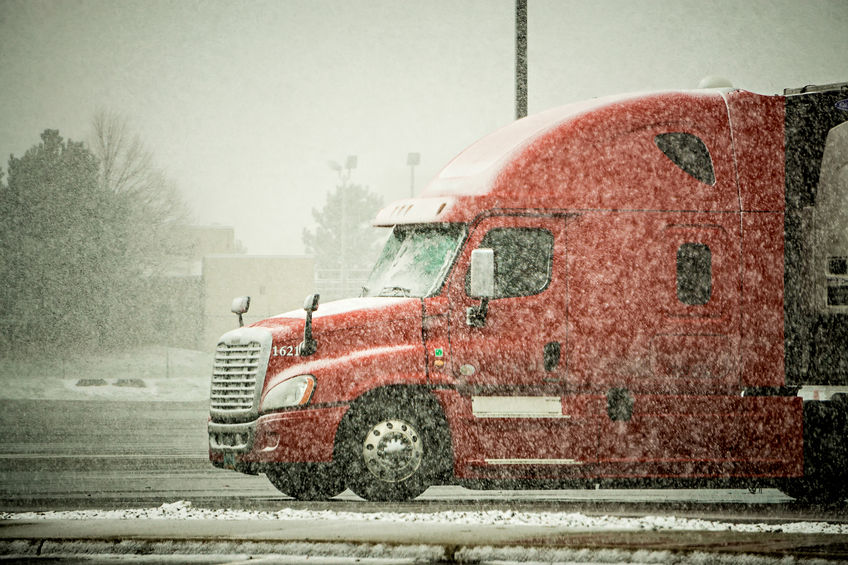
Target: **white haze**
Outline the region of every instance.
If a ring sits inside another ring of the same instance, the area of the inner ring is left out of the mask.
[[[363,0],[235,1],[184,2],[83,0],[76,2],[0,0],[0,165],[5,171],[8,154],[19,156],[38,142],[44,128],[58,128],[65,138],[85,139],[93,113],[102,108],[125,115],[191,204],[197,222],[231,225],[251,253],[302,254],[301,229],[311,225],[311,208],[320,206],[338,178],[326,163],[355,153],[360,159],[351,179],[381,194],[387,202],[411,193],[407,152],[422,153],[414,183],[418,190],[465,145],[514,119],[514,0],[487,0],[408,2]],[[529,0],[529,112],[580,100],[619,92],[695,87],[705,74],[725,75],[737,86],[764,93],[780,93],[783,88],[848,80],[844,51],[848,4],[842,0],[799,2],[792,0],[702,2],[698,0],[604,1]]]

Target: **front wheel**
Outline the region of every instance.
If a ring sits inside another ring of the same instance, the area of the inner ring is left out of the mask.
[[[266,476],[273,486],[281,492],[298,500],[311,501],[325,500],[341,494],[345,490],[344,481],[337,466],[333,464],[307,463],[299,464],[283,464],[272,467],[265,470]]]
[[[363,402],[351,409],[352,413],[342,432],[340,448],[347,476],[347,485],[358,495],[370,501],[403,501],[413,499],[421,494],[449,468],[449,442],[441,415],[427,402],[417,402],[413,399],[401,397],[388,400]]]

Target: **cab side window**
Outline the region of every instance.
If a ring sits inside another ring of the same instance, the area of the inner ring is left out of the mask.
[[[479,246],[481,248],[490,248],[494,250],[495,273],[495,294],[493,298],[501,298],[533,295],[542,292],[549,284],[552,270],[553,250],[553,235],[549,230],[532,228],[495,228],[487,232]],[[466,273],[465,290],[470,295],[470,273]]]

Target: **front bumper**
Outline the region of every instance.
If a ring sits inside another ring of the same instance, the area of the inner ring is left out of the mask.
[[[349,406],[344,405],[309,409],[263,415],[253,422],[233,424],[209,422],[209,458],[213,465],[252,474],[261,472],[265,465],[278,463],[329,462],[333,460],[334,441],[338,427]]]

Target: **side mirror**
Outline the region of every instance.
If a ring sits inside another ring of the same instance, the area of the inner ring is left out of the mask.
[[[466,321],[469,326],[481,328],[485,326],[488,308],[488,300],[494,296],[494,250],[488,248],[474,249],[471,254],[470,277],[470,293],[472,297],[481,298],[481,305],[469,307],[466,312]]]
[[[303,308],[307,312],[315,312],[318,308],[320,295],[316,293],[310,295],[306,297]]]
[[[248,311],[250,303],[250,296],[242,296],[234,298],[231,304],[231,312],[237,314],[239,318],[239,326],[241,327],[244,325],[242,315]]]
[[[316,293],[306,297],[304,304],[304,309],[306,312],[306,316],[304,328],[304,338],[297,348],[297,351],[300,356],[308,356],[314,354],[317,350],[317,341],[313,339],[312,328],[312,313],[318,309],[320,295]]]
[[[494,250],[486,248],[474,249],[471,254],[470,277],[470,284],[471,296],[477,298],[490,298],[494,296]]]

